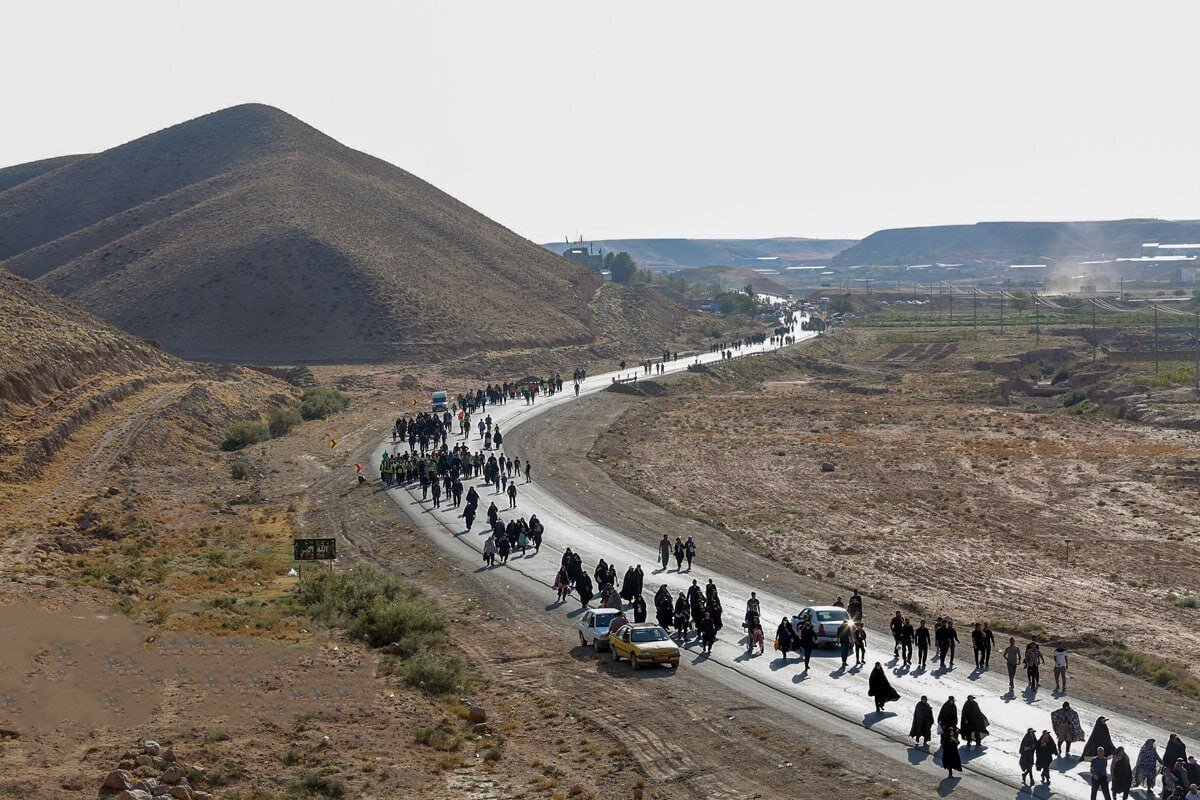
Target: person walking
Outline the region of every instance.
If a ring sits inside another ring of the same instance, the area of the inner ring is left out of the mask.
[[[810,661],[812,652],[817,643],[817,639],[815,631],[810,621],[804,621],[801,625],[799,635],[799,641],[804,660],[804,671],[808,672],[810,668]]]
[[[689,536],[684,544],[686,558],[688,566],[687,568],[689,572],[691,571],[693,562],[696,556],[697,546],[694,541],[693,537]]]
[[[940,732],[944,732],[946,729],[957,726],[959,720],[957,705],[954,697],[950,696],[943,704],[938,713],[937,720]]]
[[[842,668],[845,669],[848,665],[848,661],[852,647],[852,631],[848,619],[843,619],[836,632],[836,639],[839,644]]]
[[[1070,744],[1084,739],[1084,734],[1078,714],[1075,710],[1071,708],[1068,702],[1064,702],[1061,708],[1057,709],[1051,713],[1052,728],[1058,740],[1057,751],[1060,755],[1070,755]]]
[[[1091,786],[1090,800],[1096,800],[1098,789],[1106,800],[1112,800],[1109,785],[1108,760],[1103,747],[1097,749],[1096,754],[1091,760],[1090,770]]]
[[[976,747],[980,747],[982,738],[988,735],[989,720],[980,708],[974,695],[968,695],[962,709],[960,729],[965,745],[973,742]]]
[[[517,499],[517,489],[515,483],[509,483],[507,490],[507,494],[509,499],[509,508],[515,508],[517,504],[516,497]]]
[[[1162,763],[1161,759],[1157,752],[1155,739],[1148,739],[1140,749],[1135,763],[1132,779],[1135,785],[1145,784],[1147,792],[1152,794],[1156,776]]]
[[[915,631],[915,639],[919,664],[919,668],[923,670],[926,666],[930,641],[930,632],[924,619],[920,619],[919,625]]]
[[[975,666],[976,670],[982,669],[984,665],[984,655],[986,635],[983,630],[982,623],[976,622],[971,633],[972,644]]]
[[[1028,679],[1028,689],[1035,691],[1040,687],[1040,664],[1044,662],[1044,658],[1036,642],[1029,642],[1026,647],[1024,661]]]
[[[711,615],[706,613],[704,617],[697,626],[698,631],[702,647],[702,653],[710,654],[716,638],[716,627]]]
[[[659,543],[659,559],[662,564],[662,571],[668,570],[671,551],[671,544],[668,537],[665,533]]]
[[[887,702],[899,701],[900,696],[891,685],[885,673],[881,661],[876,663],[869,677],[869,686],[868,695],[873,698],[876,712],[880,713],[884,711],[884,707]]]
[[[947,770],[947,778],[953,778],[955,771],[962,772],[963,768],[959,746],[959,740],[958,733],[955,727],[952,725],[944,729],[941,740],[942,744],[942,767]]]
[[[1035,751],[1035,765],[1040,774],[1042,784],[1050,785],[1050,770],[1054,759],[1057,753],[1057,748],[1049,730],[1044,730],[1038,740]]]
[[[856,623],[861,623],[863,618],[863,600],[857,588],[856,587],[847,605],[847,611],[850,615],[851,619]]]
[[[1022,654],[1020,649],[1016,644],[1015,637],[1009,637],[1009,646],[1003,651],[1003,655],[1008,671],[1009,689],[1010,693],[1015,692],[1015,677],[1016,671],[1021,661]]]
[[[524,468],[525,482],[526,484],[530,483],[532,479],[531,476],[531,463],[527,460],[525,463]]]
[[[1096,721],[1092,732],[1083,747],[1082,758],[1087,759],[1093,758],[1098,749],[1102,749],[1107,753],[1115,752],[1115,746],[1111,738],[1107,724],[1107,717],[1099,716]]]
[[[860,666],[865,665],[866,657],[866,643],[867,635],[864,626],[859,623],[855,623],[852,628],[855,659],[855,665]]]
[[[914,744],[920,744],[927,747],[930,743],[934,718],[934,714],[926,696],[923,695],[915,706],[909,736],[914,739]]]
[[[995,637],[994,633],[989,627],[988,621],[983,623],[984,641],[984,654],[983,665],[985,669],[990,668],[990,657],[995,645]]]
[[[948,651],[949,659],[949,665],[952,669],[954,665],[956,647],[958,640],[958,636],[953,624],[953,619],[946,618],[944,628],[944,637],[945,643],[942,655],[944,664],[944,659]]]
[[[1068,656],[1068,651],[1060,640],[1052,654],[1053,662],[1053,670],[1055,681],[1055,691],[1065,693],[1067,686]]]
[[[677,566],[677,572],[682,572],[682,563],[684,559],[685,553],[684,545],[680,537],[677,536],[674,543],[673,549],[673,553]]]
[[[912,661],[915,630],[910,621],[906,616],[901,632],[901,653],[902,665],[906,667],[910,667]]]
[[[794,630],[789,619],[785,616],[781,621],[777,628],[775,641],[776,649],[780,651],[784,660],[787,660],[789,650],[794,649],[796,643]]]
[[[900,654],[901,634],[904,622],[901,611],[897,610],[889,623],[889,627],[893,636],[894,642],[894,656],[898,658]],[[861,599],[858,604],[861,610]],[[854,601],[852,596],[851,602]]]
[[[1035,761],[1035,753],[1037,746],[1037,737],[1033,728],[1028,728],[1019,746],[1019,762],[1022,784],[1025,785],[1027,777],[1030,787],[1034,784],[1033,772]]]
[[[1110,762],[1111,778],[1111,788],[1114,798],[1119,797],[1123,800],[1127,800],[1133,784],[1132,771],[1128,755],[1123,747],[1117,747]]]
[[[647,607],[646,602],[641,594],[636,594],[631,601],[634,617],[634,623],[644,623],[647,618]]]

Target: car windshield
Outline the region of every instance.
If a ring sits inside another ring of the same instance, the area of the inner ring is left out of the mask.
[[[840,621],[848,618],[847,612],[840,610],[830,610],[826,611],[816,611],[816,619],[821,623],[835,621]]]
[[[614,614],[598,614],[594,616],[593,626],[598,629],[603,630],[607,630],[609,627],[612,620],[616,615]]]
[[[634,629],[632,632],[632,641],[636,643],[645,643],[661,641],[667,641],[669,637],[665,630],[659,627],[644,629]]]

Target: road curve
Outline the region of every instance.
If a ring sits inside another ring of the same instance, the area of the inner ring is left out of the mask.
[[[656,551],[580,514],[537,484],[535,471],[533,483],[520,483],[516,516],[536,514],[545,526],[544,554],[510,557],[507,565],[494,567],[537,595],[553,600],[552,584],[565,547],[580,554],[589,573],[601,557],[617,566],[619,577],[627,565],[640,564],[646,569],[646,592],[652,593],[656,584],[666,583],[674,594],[685,591],[695,577],[702,585],[711,577],[720,589],[728,621],[710,657],[700,655],[694,644],[684,654],[682,668],[699,669],[704,676],[749,695],[783,714],[794,716],[833,735],[848,736],[877,755],[893,760],[897,769],[918,769],[929,774],[931,791],[943,796],[961,790],[994,800],[1030,797],[1086,798],[1091,792],[1084,765],[1074,757],[1055,760],[1051,787],[1036,786],[1031,795],[1020,784],[1016,749],[1027,728],[1049,729],[1049,712],[1062,702],[1048,693],[1009,695],[1003,665],[980,674],[960,665],[952,671],[912,671],[900,668],[888,652],[869,646],[867,664],[883,660],[893,685],[904,699],[890,711],[878,715],[867,693],[868,670],[841,670],[839,657],[831,651],[814,652],[813,668],[806,677],[794,657],[785,662],[770,650],[762,656],[747,656],[739,623],[749,592],[757,591],[769,636],[776,620],[820,599],[765,593],[758,585],[697,567],[693,572],[656,571]],[[991,723],[983,748],[961,748],[965,771],[962,781],[947,781],[934,753],[912,747],[908,734],[913,704],[920,695],[928,695],[935,712],[948,695],[956,696],[960,709],[968,694],[974,694]],[[407,488],[392,487],[386,492],[412,519],[415,525],[451,554],[478,568],[488,529],[485,521],[466,534],[459,509],[437,509]],[[529,406],[519,399],[486,410],[506,434],[563,403],[576,402],[609,386],[617,372],[587,378],[577,399],[570,389]],[[1134,757],[1142,741],[1152,737],[1165,741],[1165,733],[1141,722],[1069,697],[1087,731],[1098,715],[1106,716],[1115,741]],[[570,600],[555,610],[563,616],[564,641],[573,641],[578,604]],[[484,504],[496,499],[502,518],[513,518],[505,497],[472,478]],[[684,371],[688,364],[716,362],[720,354],[705,354],[665,365],[668,374]],[[737,357],[753,356],[776,348],[765,344],[738,350]],[[891,635],[868,625],[869,643],[891,641]],[[380,443],[373,456],[376,463],[396,446],[390,440]],[[817,334],[795,330],[798,343]],[[969,640],[959,650],[970,663]],[[482,445],[472,434],[471,447]]]

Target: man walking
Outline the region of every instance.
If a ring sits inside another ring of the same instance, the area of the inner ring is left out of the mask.
[[[1107,758],[1103,747],[1097,747],[1096,756],[1092,759],[1090,768],[1091,786],[1091,800],[1096,800],[1098,790],[1102,793],[1105,800],[1112,800],[1109,787],[1108,764]]]
[[[1015,644],[1015,637],[1009,637],[1009,645],[1003,652],[1008,672],[1009,686],[1009,692],[1015,692],[1014,684],[1016,671],[1020,663],[1022,655],[1020,648]]]
[[[672,549],[671,543],[667,535],[664,534],[659,544],[659,551],[660,555],[659,559],[662,564],[663,571],[667,570]]]
[[[1055,691],[1065,693],[1067,686],[1068,652],[1061,640],[1053,652],[1053,661],[1054,665],[1053,670],[1056,688]]]
[[[920,669],[924,669],[926,665],[930,643],[930,633],[925,620],[921,618],[919,625],[915,631],[915,638]]]
[[[904,622],[901,611],[897,610],[889,625],[894,639],[894,656],[900,656],[901,634]],[[859,601],[859,607],[861,610],[861,598]],[[854,599],[852,596],[852,603]]]

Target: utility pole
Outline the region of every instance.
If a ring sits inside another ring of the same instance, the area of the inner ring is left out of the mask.
[[[1096,361],[1096,347],[1097,343],[1096,338],[1096,316],[1097,304],[1094,298],[1091,300],[1092,310],[1092,364],[1095,365]]]
[[[930,318],[933,319],[934,305],[934,286],[931,280],[929,289],[930,303]]]
[[[1156,303],[1153,307],[1154,311],[1154,339],[1155,361],[1155,375],[1159,375],[1159,361],[1160,363],[1159,348],[1158,321],[1158,308]]]
[[[1000,335],[1003,336],[1004,328],[1004,318],[1005,308],[1004,304],[1005,296],[1003,287],[1001,287],[1000,292]]]
[[[1040,346],[1040,309],[1039,298],[1036,292],[1033,295],[1033,300],[1035,307],[1035,346]]]
[[[977,328],[977,289],[974,285],[972,288],[973,299],[972,314],[972,327]]]
[[[1120,299],[1124,302],[1124,286],[1125,278],[1122,276],[1120,279]]]
[[[950,284],[946,284],[949,297],[949,318],[951,325],[953,322],[953,288]]]

